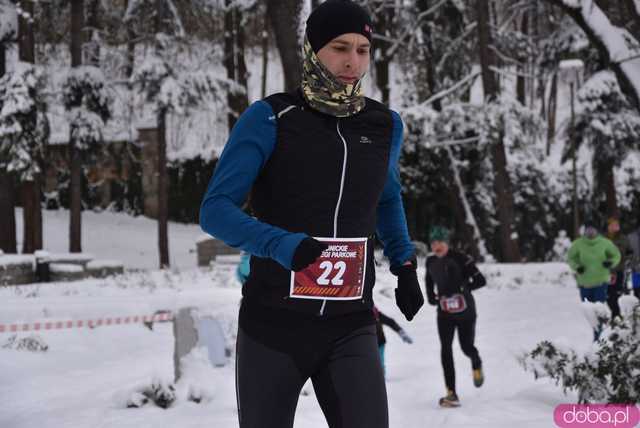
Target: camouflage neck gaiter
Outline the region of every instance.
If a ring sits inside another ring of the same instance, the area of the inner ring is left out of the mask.
[[[320,62],[306,37],[305,36],[302,84],[302,90],[304,97],[311,107],[323,113],[338,117],[345,117],[353,115],[357,113],[363,109],[365,105],[365,98],[361,89],[362,78],[354,84],[345,84],[340,81]]]

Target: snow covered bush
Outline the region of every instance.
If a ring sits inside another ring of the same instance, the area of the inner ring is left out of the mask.
[[[211,401],[215,394],[215,373],[208,356],[208,352],[206,347],[200,347],[196,346],[186,355],[181,358],[180,362],[181,372],[181,376],[176,386],[182,397],[186,397],[187,401],[192,401],[198,403]]]
[[[163,380],[156,376],[149,385],[140,386],[134,390],[126,401],[126,407],[131,408],[136,408],[141,407],[150,402],[152,402],[159,407],[166,409],[170,407],[176,399],[175,386],[170,382]]]
[[[571,245],[571,241],[567,235],[566,230],[560,230],[554,241],[553,249],[552,250],[547,258],[547,262],[548,261],[566,262],[567,258],[568,251]]]
[[[588,403],[599,402],[624,404],[640,402],[640,305],[633,296],[625,296],[620,300],[624,318],[614,320],[610,326],[604,328],[600,338],[586,354],[580,355],[571,348],[548,341],[541,342],[531,351],[521,357],[520,362],[526,370],[532,372],[535,378],[547,377],[562,385],[564,391],[573,390],[577,391],[580,403]],[[607,316],[592,305],[591,315],[599,325],[604,326],[610,321]],[[630,300],[634,301],[631,305]]]
[[[12,335],[2,347],[6,349],[12,349],[20,351],[22,350],[32,352],[46,352],[49,347],[40,336],[36,335],[31,335],[26,337],[20,338],[16,335]]]

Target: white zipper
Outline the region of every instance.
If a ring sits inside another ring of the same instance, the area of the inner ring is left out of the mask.
[[[337,132],[343,144],[344,148],[344,154],[342,172],[338,199],[334,213],[334,222],[333,237],[337,239],[337,229],[338,215],[342,197],[346,172],[347,156],[347,145],[345,140],[340,131],[339,126],[339,119],[337,119],[336,126]]]
[[[341,201],[343,193],[346,173],[347,157],[347,145],[346,141],[340,131],[339,124],[339,119],[337,119],[336,126],[337,133],[343,143],[344,151],[343,163],[341,177],[339,193],[338,199],[334,213],[333,235],[334,239],[338,237],[337,231],[338,217]],[[326,306],[327,300],[325,299],[320,310],[319,315],[322,316],[324,312]]]

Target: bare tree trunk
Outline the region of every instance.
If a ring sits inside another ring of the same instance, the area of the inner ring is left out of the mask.
[[[267,11],[275,36],[282,63],[285,81],[284,83],[285,91],[292,91],[299,87],[302,73],[302,63],[301,42],[298,37],[299,22],[303,3],[302,0],[267,0]]]
[[[540,104],[540,115],[543,120],[547,120],[546,91],[546,83],[547,79],[544,68],[538,65],[536,61],[532,61],[535,72],[534,75],[538,75],[537,80],[534,85],[536,90],[532,92],[531,107],[534,110],[536,100],[539,100]],[[535,1],[533,5],[532,18],[532,35],[537,49],[540,49],[541,41],[540,35],[541,33],[541,22],[540,15],[545,10],[541,8],[539,2]]]
[[[238,99],[238,110],[241,114],[248,106],[248,80],[249,74],[245,59],[245,34],[244,29],[246,20],[240,9],[236,9],[234,27],[234,33],[236,45],[235,53],[236,57],[235,63],[236,65],[236,80],[244,90],[244,94],[239,94]]]
[[[78,253],[82,251],[82,219],[81,215],[82,207],[82,166],[81,153],[73,136],[75,126],[72,122],[69,143],[70,175],[70,215],[69,238],[69,251],[72,253]],[[70,47],[71,55],[71,68],[77,68],[82,66],[83,32],[84,22],[84,0],[71,0],[71,43]],[[80,107],[79,103],[74,107]]]
[[[261,36],[262,48],[262,69],[261,92],[261,98],[265,98],[267,89],[267,79],[269,47],[269,36],[268,38],[269,31],[268,18],[265,12],[264,21],[264,29]]]
[[[385,54],[390,44],[385,41],[378,41],[376,44],[376,52],[374,65],[376,73],[375,76],[377,86],[381,92],[381,102],[388,106],[390,102],[390,69],[391,57]],[[389,7],[384,7],[374,18],[374,27],[378,33],[389,37],[390,29],[394,20],[395,10]]]
[[[158,163],[157,167],[158,175],[158,237],[159,259],[159,267],[162,269],[170,266],[169,257],[168,226],[168,198],[169,186],[167,174],[166,132],[166,118],[167,112],[165,108],[160,108],[157,113],[158,156]],[[156,0],[155,30],[156,34],[161,33],[163,28],[163,21],[165,17],[165,4],[164,0]]]
[[[23,210],[23,221],[24,225],[23,236],[23,244],[22,253],[27,254],[33,253],[39,248],[36,244],[36,238],[37,240],[35,229],[33,226],[36,222],[36,206],[38,201],[34,201],[34,195],[39,194],[35,190],[36,185],[34,181],[23,181],[21,189],[21,199]]]
[[[478,26],[479,52],[482,71],[481,75],[483,84],[484,95],[485,101],[493,101],[498,96],[499,90],[494,72],[491,69],[497,62],[493,53],[490,48],[492,43],[490,29],[489,18],[489,9],[488,0],[476,0]]]
[[[232,0],[225,0],[224,27],[224,63],[227,73],[227,78],[231,80],[236,80],[236,68],[235,63],[236,57],[235,50],[234,33],[235,29],[234,20],[235,8],[230,7]],[[228,129],[231,131],[240,113],[235,110],[234,94],[230,92],[227,98],[229,110],[228,117]]]
[[[99,40],[99,33],[101,28],[100,15],[100,8],[101,0],[89,0],[87,19],[88,34],[87,53],[87,63],[94,66],[99,67],[101,52]]]
[[[23,207],[23,228],[24,235],[22,253],[32,253],[36,250],[41,249],[43,245],[42,230],[42,216],[40,200],[40,174],[34,174],[33,179],[29,181],[23,181],[21,191]],[[35,40],[33,23],[22,14],[18,18],[18,35],[19,57],[21,61],[35,64]],[[27,0],[21,3],[22,11],[32,18],[34,15],[34,2]],[[37,117],[34,113],[31,118],[33,130],[37,123]],[[37,153],[35,161],[41,164],[42,160]]]
[[[522,57],[523,64],[517,67],[521,73],[517,76],[516,87],[517,99],[521,105],[526,106],[526,83],[524,75],[526,70],[525,69],[525,63],[528,58]],[[522,17],[521,31],[523,35],[528,36],[528,14],[525,12]]]
[[[556,72],[553,73],[548,103],[548,118],[547,141],[546,153],[548,157],[550,155],[551,145],[554,143],[556,130],[557,99],[557,83],[558,77]]]
[[[410,236],[416,236],[417,230],[417,197],[412,194],[408,195],[405,195],[404,201],[406,205],[404,205],[407,222],[408,231]]]
[[[6,72],[6,44],[4,43],[0,43],[0,79]]]
[[[226,9],[224,23],[225,23],[224,42],[224,47],[225,51],[224,62],[227,73],[227,77],[235,82],[244,89],[244,93],[229,93],[228,98],[229,111],[228,120],[228,126],[230,131],[240,115],[248,106],[247,83],[248,73],[244,56],[244,31],[242,27],[242,15],[240,9],[236,6],[232,6],[232,0],[225,0]]]
[[[492,141],[491,148],[494,171],[494,187],[498,217],[501,254],[501,260],[508,262],[519,262],[521,258],[518,243],[518,239],[514,229],[514,202],[510,178],[507,169],[507,160],[502,134],[497,141]],[[497,98],[499,90],[492,67],[496,64],[494,55],[490,48],[492,42],[489,21],[489,7],[488,0],[477,0],[476,4],[477,8],[479,48],[485,102],[491,102]]]
[[[126,24],[126,45],[127,50],[125,70],[125,75],[128,81],[131,77],[133,73],[135,54],[135,33],[130,22]],[[124,0],[124,9],[126,12],[130,0]]]
[[[609,217],[619,217],[620,213],[617,201],[617,195],[615,181],[614,164],[611,162],[605,166],[604,174],[606,190],[606,198],[607,212]]]
[[[16,232],[15,207],[15,193],[13,183],[13,177],[4,171],[0,171],[0,218],[4,219],[0,223],[0,249],[5,253],[17,253]]]
[[[158,184],[158,238],[160,262],[160,269],[165,268],[170,266],[169,256],[168,235],[168,195],[169,189],[167,173],[166,133],[166,111],[163,109],[158,112],[157,122],[158,124]]]
[[[390,66],[390,58],[384,55],[384,53],[380,52],[380,57],[376,58],[375,63],[376,77],[376,83],[381,92],[381,102],[389,107],[390,99],[390,74],[389,70]]]
[[[15,209],[15,193],[12,176],[4,170],[0,170],[0,218],[4,219],[0,224],[0,249],[5,253],[17,253]],[[6,47],[4,43],[0,43],[0,78],[6,73]]]

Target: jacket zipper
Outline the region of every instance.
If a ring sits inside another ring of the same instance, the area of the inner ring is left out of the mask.
[[[337,119],[336,124],[336,130],[339,137],[343,144],[344,152],[339,194],[334,213],[333,238],[338,238],[338,216],[343,193],[346,173],[347,157],[347,144],[340,130],[339,123],[339,119]],[[326,298],[323,302],[319,312],[319,316],[323,316],[327,301]]]

